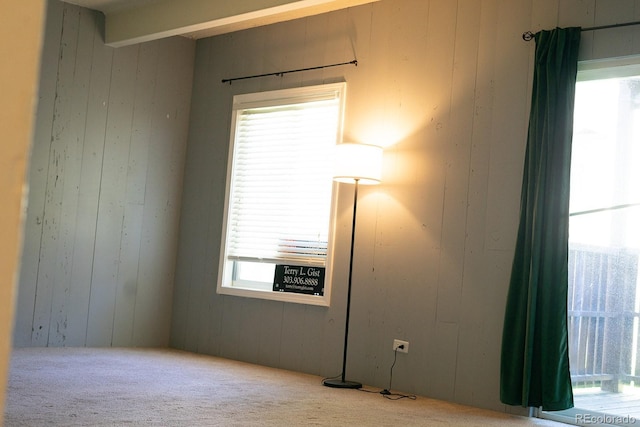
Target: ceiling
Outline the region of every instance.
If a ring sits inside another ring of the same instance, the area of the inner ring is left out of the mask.
[[[196,39],[313,15],[363,4],[375,2],[380,0],[200,0],[63,0],[67,2],[102,12],[105,16],[105,43],[110,46],[117,47],[178,35]]]
[[[136,8],[153,2],[158,0],[65,0],[65,2],[75,4],[87,8],[103,12],[105,14],[117,11]]]

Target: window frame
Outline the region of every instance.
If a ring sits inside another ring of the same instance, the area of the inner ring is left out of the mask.
[[[595,80],[602,80],[612,78],[620,78],[640,76],[640,55],[629,55],[627,56],[589,60],[583,60],[578,62],[578,70],[576,83],[581,82]],[[612,425],[605,422],[607,418],[611,418],[622,417],[615,414],[604,412],[599,412],[579,406],[580,402],[576,402],[576,406],[572,408],[560,411],[544,411],[540,408],[532,408],[533,416],[543,419],[565,423],[571,425],[580,425],[607,426]],[[575,215],[577,212],[570,212],[570,217]]]
[[[238,117],[244,109],[268,106],[284,105],[312,100],[332,92],[339,94],[338,128],[336,135],[336,145],[341,142],[343,133],[346,90],[346,82],[326,84],[235,95],[233,99],[227,167],[225,186],[225,194],[218,275],[216,291],[219,294],[262,299],[327,307],[330,305],[333,274],[333,259],[337,212],[337,183],[332,181],[329,211],[329,225],[327,247],[327,252],[324,265],[325,270],[324,295],[315,295],[259,289],[254,289],[232,286],[232,261],[228,259],[229,229],[228,225],[233,173],[234,158]],[[296,262],[285,261],[281,264],[296,265]],[[298,263],[305,266],[313,264]]]

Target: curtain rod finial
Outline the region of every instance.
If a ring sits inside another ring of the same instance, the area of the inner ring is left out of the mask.
[[[524,32],[522,35],[523,40],[527,41],[531,41],[534,37],[535,35],[530,31],[526,31],[528,32]]]

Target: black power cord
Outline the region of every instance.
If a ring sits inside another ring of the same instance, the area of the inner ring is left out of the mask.
[[[417,400],[415,395],[408,395],[397,393],[391,392],[391,388],[393,372],[393,369],[396,363],[398,350],[403,349],[405,345],[399,345],[394,351],[394,360],[391,366],[390,370],[389,387],[378,392],[364,389],[359,389],[362,391],[372,393],[377,393],[381,394],[385,398],[391,400],[399,400],[405,398],[413,400]]]
[[[416,395],[408,395],[397,393],[393,393],[389,390],[391,390],[392,379],[393,373],[393,369],[396,363],[398,350],[404,349],[404,345],[399,345],[394,351],[394,360],[391,366],[390,370],[389,387],[381,391],[380,394],[384,397],[391,400],[397,400],[401,399],[406,398],[414,400],[416,399]]]

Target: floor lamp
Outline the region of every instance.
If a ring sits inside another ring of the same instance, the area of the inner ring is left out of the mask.
[[[344,340],[342,373],[340,378],[330,379],[325,379],[322,384],[329,387],[357,389],[362,387],[361,383],[346,380],[346,367],[351,297],[355,232],[358,194],[358,184],[377,184],[381,181],[382,148],[373,145],[350,143],[343,143],[336,146],[336,157],[334,167],[334,180],[339,182],[355,184],[354,192],[350,255],[346,312],[346,319]]]

